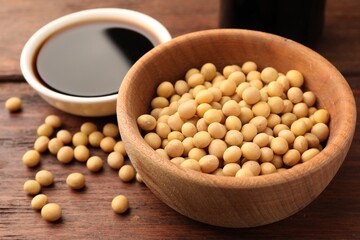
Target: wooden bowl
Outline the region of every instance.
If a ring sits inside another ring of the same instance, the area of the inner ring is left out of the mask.
[[[293,41],[273,35],[260,32],[244,30],[220,29],[192,33],[178,37],[164,44],[159,45],[144,56],[130,69],[120,88],[117,104],[117,116],[122,138],[132,163],[152,192],[166,204],[183,215],[207,224],[228,227],[251,227],[267,224],[281,220],[301,210],[317,197],[331,181],[341,165],[351,144],[356,124],[356,111],[354,97],[346,81],[334,66],[317,53]],[[150,101],[155,95],[157,86],[163,81],[175,81],[183,78],[186,71],[193,67],[200,67],[207,62],[212,62],[220,69],[229,64],[240,64],[249,60],[255,61],[260,69],[271,66],[284,73],[291,69],[296,69],[302,72],[305,78],[305,86],[316,94],[319,106],[328,110],[331,117],[329,138],[325,148],[311,160],[283,172],[247,178],[222,177],[184,169],[167,160],[162,159],[143,139],[138,129],[136,120],[138,116],[150,112]]]

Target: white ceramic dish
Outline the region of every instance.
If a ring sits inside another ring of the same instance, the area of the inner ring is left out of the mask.
[[[87,22],[102,21],[115,21],[122,24],[124,28],[127,28],[139,32],[149,39],[155,46],[170,40],[171,36],[167,30],[160,22],[149,16],[132,10],[112,8],[97,8],[78,12],[63,16],[47,24],[34,33],[25,45],[22,51],[20,61],[20,65],[22,73],[27,82],[34,88],[41,97],[51,105],[63,111],[80,116],[88,116],[93,117],[111,115],[115,114],[116,110],[116,106],[117,94],[97,97],[80,97],[63,94],[50,89],[43,84],[39,79],[34,68],[34,62],[36,59],[36,55],[44,42],[55,33],[71,25]]]

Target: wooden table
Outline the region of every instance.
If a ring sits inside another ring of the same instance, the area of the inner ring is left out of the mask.
[[[48,114],[58,114],[64,122],[64,127],[74,133],[79,130],[80,124],[86,121],[94,121],[100,129],[106,122],[116,122],[115,116],[103,118],[86,118],[78,117],[61,112],[45,103],[23,79],[19,67],[19,58],[22,47],[33,32],[46,23],[62,15],[79,10],[100,7],[117,7],[137,10],[153,16],[165,25],[174,37],[194,31],[218,27],[219,7],[219,0],[176,0],[171,1],[151,0],[126,1],[122,0],[97,1],[91,0],[71,1],[23,0],[0,0],[0,100],[1,104],[0,113],[0,239],[68,239],[72,237],[78,239],[146,239],[150,238],[173,239],[201,238],[206,239],[252,239],[275,238],[288,239],[360,239],[360,160],[360,135],[356,134],[351,148],[344,163],[336,176],[323,193],[305,209],[282,221],[261,227],[242,229],[227,229],[206,225],[187,218],[174,211],[160,201],[142,184],[136,182],[122,183],[119,179],[116,171],[112,170],[105,164],[103,171],[96,174],[89,173],[85,166],[78,162],[67,165],[60,164],[52,154],[42,154],[42,164],[34,169],[25,168],[21,160],[23,154],[27,149],[31,149],[36,138],[36,129]],[[358,102],[360,98],[360,0],[328,0],[323,37],[314,49],[323,55],[339,69],[348,81]],[[31,200],[22,190],[23,183],[34,176],[39,169],[46,169],[54,173],[56,183],[50,187],[44,188],[43,192],[48,195],[51,202],[59,203],[63,209],[63,216],[61,221],[54,223],[48,223],[41,218],[40,213],[32,210],[29,205]],[[79,192],[69,190],[65,183],[66,175],[77,170],[85,174],[87,181],[86,189]],[[123,215],[114,214],[110,206],[111,199],[118,194],[125,194],[130,202],[130,211]],[[3,107],[5,100],[12,96],[19,96],[23,101],[23,108],[21,112],[11,114]],[[96,149],[91,154],[98,154],[105,159],[107,155]]]

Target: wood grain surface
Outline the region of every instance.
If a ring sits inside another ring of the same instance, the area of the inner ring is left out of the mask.
[[[0,239],[202,239],[360,239],[360,163],[358,159],[360,155],[360,136],[356,133],[348,155],[336,176],[322,194],[310,205],[298,213],[282,221],[261,227],[240,229],[230,229],[215,227],[193,221],[175,212],[160,201],[143,185],[136,182],[122,183],[117,176],[117,172],[112,170],[105,164],[102,172],[95,174],[89,172],[83,164],[76,162],[63,166],[50,153],[42,154],[40,166],[34,169],[28,169],[21,163],[21,158],[26,149],[31,149],[36,138],[36,129],[49,114],[58,114],[64,122],[64,128],[76,133],[83,121],[95,121],[100,129],[106,122],[116,122],[115,116],[103,118],[82,118],[63,113],[46,104],[28,84],[23,81],[18,65],[21,48],[31,34],[44,24],[64,14],[84,9],[99,7],[118,7],[138,10],[148,14],[162,22],[174,37],[185,33],[203,29],[216,28],[218,24],[219,1],[197,1],[185,0],[179,1],[143,0],[125,1],[117,0],[102,1],[85,0],[77,1],[15,0],[11,1],[0,0],[0,106],[0,174]],[[336,66],[346,78],[354,93],[356,102],[360,102],[360,2],[356,0],[328,0],[323,37],[314,48]],[[64,210],[61,222],[49,223],[41,218],[40,213],[30,209],[31,198],[22,191],[23,184],[27,179],[34,178],[36,172],[41,169],[51,170],[55,177],[55,185],[43,189],[50,201],[60,204]],[[88,184],[85,190],[78,192],[70,190],[65,183],[66,176],[73,171],[83,172]],[[124,194],[129,198],[130,211],[123,215],[118,215],[112,212],[110,205],[112,198],[118,194]],[[5,100],[14,95],[21,97],[23,102],[23,111],[10,114],[3,108]],[[100,155],[105,159],[107,155],[94,148],[91,153]]]

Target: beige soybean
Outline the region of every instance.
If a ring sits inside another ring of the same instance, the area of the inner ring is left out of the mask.
[[[256,144],[252,142],[244,142],[242,146],[241,147],[242,156],[249,160],[257,160],[259,159],[261,155],[261,151],[259,146]]]
[[[120,140],[121,141],[116,142],[116,143],[113,148],[114,148],[113,150],[117,152],[120,152],[124,157],[128,155],[127,154],[125,147],[124,142]]]
[[[117,125],[113,123],[108,123],[104,125],[102,131],[105,137],[110,137],[115,138],[119,136],[119,129]]]
[[[301,160],[302,162],[306,162],[310,160],[310,159],[314,157],[321,152],[320,151],[320,150],[316,148],[311,148],[303,152],[301,156]]]
[[[177,165],[181,165],[182,162],[185,161],[185,158],[181,157],[177,157],[170,159],[170,163],[171,162]]]
[[[203,148],[207,147],[210,143],[212,139],[211,135],[206,131],[198,131],[193,137],[193,141],[194,145],[198,148]]]
[[[149,114],[143,114],[137,118],[137,123],[139,127],[143,130],[148,131],[150,131],[154,129],[156,125],[156,119],[152,116]]]
[[[230,146],[240,146],[243,142],[243,135],[240,131],[236,130],[229,130],[226,134],[224,139],[226,143]]]
[[[275,137],[275,138],[271,140],[270,144],[270,148],[272,149],[274,153],[280,155],[284,154],[288,151],[289,147],[289,145],[286,139],[282,137]]]
[[[291,86],[294,87],[300,87],[302,86],[304,82],[304,78],[301,72],[300,72],[296,70],[291,70],[286,73],[286,77],[289,81]]]
[[[225,141],[220,139],[216,139],[212,140],[208,147],[208,150],[209,154],[214,155],[218,158],[221,159],[222,159],[224,153],[228,146],[227,145]]]
[[[292,111],[299,119],[307,116],[308,114],[308,107],[305,103],[301,102],[302,103],[298,103],[293,106],[293,110]]]
[[[238,170],[235,176],[235,177],[239,178],[244,177],[250,177],[255,176],[251,170],[246,168],[242,168]]]
[[[205,90],[202,90],[196,94],[195,101],[197,104],[206,103],[210,103],[212,102],[214,97],[212,93],[212,92],[207,89],[203,89]]]
[[[322,123],[327,124],[330,118],[330,115],[328,111],[324,109],[320,109],[313,113],[314,116],[314,119],[316,123]]]
[[[255,87],[250,86],[250,87],[245,88],[242,92],[242,99],[248,104],[252,105],[260,101],[261,97],[260,90]]]
[[[174,94],[175,90],[173,85],[172,83],[168,81],[164,81],[158,86],[156,91],[158,96],[162,97],[167,98]]]
[[[177,139],[172,139],[174,140],[168,141],[170,142],[166,145],[165,150],[168,155],[169,156],[173,158],[174,157],[178,157],[182,155],[184,151],[184,147],[181,141]]]
[[[243,162],[242,169],[247,169],[251,171],[253,175],[254,176],[258,176],[260,174],[261,170],[260,164],[257,161],[253,161],[249,160],[251,161],[246,161],[244,164]]]
[[[236,146],[230,146],[225,150],[223,154],[223,158],[224,162],[228,163],[232,163],[237,162],[239,161],[242,155],[242,151],[241,151],[240,147]]]
[[[259,146],[260,147],[264,147],[268,145],[270,140],[269,137],[269,135],[265,133],[259,133],[253,138],[253,142]]]
[[[181,118],[179,113],[177,113],[173,114],[174,115],[169,116],[168,121],[168,125],[171,129],[176,131],[180,131],[182,126],[184,123],[183,119]]]
[[[294,141],[293,146],[293,148],[300,152],[301,153],[305,152],[308,148],[308,143],[307,139],[303,136],[297,136]]]
[[[60,219],[62,215],[62,210],[60,206],[58,204],[54,203],[48,203],[42,207],[41,211],[41,215],[45,220],[50,222],[54,222]]]
[[[259,71],[255,70],[251,71],[246,75],[247,82],[248,80],[249,82],[253,80],[260,80],[261,78],[261,73]]]
[[[251,109],[254,115],[257,116],[264,116],[266,118],[270,115],[271,111],[269,104],[266,102],[261,101],[253,105]]]
[[[155,97],[151,102],[151,106],[153,109],[158,108],[163,108],[169,106],[169,102],[167,98],[161,97]]]
[[[74,149],[72,147],[68,146],[62,146],[57,153],[57,157],[58,161],[65,164],[71,162],[74,157]]]
[[[88,143],[88,137],[85,133],[81,132],[77,132],[73,135],[72,142],[75,147],[79,145],[85,145],[85,147]]]
[[[136,172],[133,166],[129,165],[123,165],[119,170],[118,175],[121,181],[125,182],[129,182],[133,180],[135,178]]]
[[[18,97],[11,97],[5,101],[5,108],[10,112],[15,112],[19,111],[22,107],[22,102],[20,98]]]
[[[275,68],[271,67],[267,67],[265,68],[261,71],[261,75],[260,76],[262,81],[266,83],[269,83],[276,80],[278,77],[278,72]]]
[[[278,134],[278,136],[283,138],[289,143],[287,144],[292,144],[294,142],[295,138],[296,138],[294,133],[292,131],[285,129],[283,130],[281,130]]]
[[[48,115],[45,119],[45,124],[47,124],[53,127],[53,128],[57,128],[61,127],[62,123],[62,122],[59,116],[55,115]]]
[[[315,103],[316,102],[316,98],[315,94],[311,91],[307,91],[303,93],[303,102],[307,104],[309,106],[307,107],[312,107]]]
[[[114,197],[111,203],[112,210],[116,213],[120,214],[124,213],[128,210],[129,206],[129,202],[126,196],[122,195],[116,195],[118,196]]]
[[[281,123],[286,125],[290,127],[293,122],[297,120],[297,116],[293,113],[289,112],[284,113],[281,117]]]
[[[238,163],[227,163],[227,165],[226,163],[222,169],[222,172],[224,176],[230,176],[235,177],[236,174],[241,167],[240,166]]]
[[[124,164],[124,157],[121,153],[117,152],[111,152],[107,157],[107,164],[113,169],[117,170],[121,168]]]
[[[139,173],[136,173],[135,178],[137,182],[142,183],[143,183],[143,179]]]
[[[23,188],[24,192],[30,195],[35,195],[37,194],[41,191],[41,187],[40,183],[39,183],[35,180],[28,180],[24,183]]]
[[[58,153],[59,149],[63,147],[64,145],[64,144],[60,139],[56,138],[52,138],[48,143],[48,148],[49,152],[55,155]]]
[[[281,123],[281,119],[279,115],[272,113],[266,118],[264,117],[266,120],[266,124],[265,126],[265,121],[263,122],[265,129],[261,130],[258,127],[258,132],[260,131],[264,131],[267,127],[269,128],[273,128],[279,124]],[[257,116],[256,118],[263,117],[261,116]]]
[[[179,131],[173,131],[169,133],[167,137],[167,140],[172,141],[170,140],[177,139],[181,141],[185,139],[185,136]]]
[[[41,124],[37,129],[37,135],[40,136],[44,136],[51,137],[54,132],[54,128],[50,125],[45,123]]]
[[[257,69],[257,64],[255,62],[251,61],[247,61],[243,63],[241,67],[242,71],[246,74],[247,74],[252,71],[256,71]]]
[[[181,167],[192,170],[196,171],[201,172],[201,168],[199,162],[196,160],[190,158],[185,160],[180,164]]]
[[[175,91],[178,95],[182,95],[187,92],[188,92],[190,87],[186,81],[182,80],[178,80],[177,82],[176,80],[174,87]]]
[[[191,159],[197,160],[197,161],[201,159],[201,157],[205,156],[206,155],[206,151],[203,149],[194,147],[194,148],[189,151],[188,156]]]
[[[193,139],[192,137],[188,137],[186,138],[182,141],[183,147],[184,145],[184,150],[182,155],[185,156],[187,156],[188,155],[190,150],[194,148],[196,146],[193,143]]]
[[[276,167],[276,169],[282,168],[284,163],[283,164],[282,156],[278,155],[274,155],[272,161],[271,159],[271,163]]]
[[[222,124],[217,122],[214,122],[209,125],[207,130],[211,137],[217,139],[222,139],[226,135],[227,131],[226,127]]]
[[[255,87],[260,90],[264,87],[264,85],[262,81],[257,79],[253,79],[255,80],[252,80],[248,83],[252,86]]]
[[[185,119],[189,119],[191,118],[196,114],[197,110],[198,103],[195,100],[191,99],[180,104],[178,108],[178,113],[180,118]]]
[[[195,125],[194,124],[190,122],[187,122],[182,125],[181,130],[182,134],[186,137],[192,137],[197,133],[197,129]],[[160,135],[159,133],[158,135]]]
[[[257,131],[257,132],[261,132],[264,131],[269,124],[268,117],[268,119],[262,116],[258,116],[254,117],[254,118],[250,120],[249,124],[253,124],[256,127]],[[276,121],[275,119],[274,121]],[[270,120],[271,122],[271,119]]]
[[[291,130],[295,135],[296,136],[302,136],[306,133],[307,129],[307,126],[305,122],[301,120],[297,120],[292,123],[290,128]]]
[[[192,74],[187,80],[187,84],[188,83],[190,87],[196,87],[196,86],[204,84],[205,80],[205,77],[200,73],[196,73]]]
[[[39,194],[34,197],[33,198],[31,202],[31,207],[35,210],[41,210],[43,206],[45,206],[48,202],[48,197],[44,194]]]
[[[156,128],[155,130],[156,134],[160,136],[160,137],[164,139],[165,137],[166,139],[168,135],[171,131],[171,130],[168,124],[163,122],[159,122],[156,124]]]
[[[260,173],[262,175],[266,175],[274,173],[278,170],[276,168],[272,163],[268,162],[265,162],[260,165],[261,170]]]
[[[281,75],[280,74],[276,80],[276,82],[280,83],[282,85],[284,93],[285,92],[290,88],[290,83],[288,79],[285,77],[287,76]]]
[[[221,121],[223,118],[223,114],[221,110],[215,109],[208,109],[204,114],[203,118],[206,124],[209,124],[215,122],[221,122]]]
[[[237,130],[239,131],[241,129],[242,125],[242,123],[240,119],[236,116],[228,116],[225,121],[225,125],[228,131],[229,130]]]
[[[243,126],[241,130],[242,136],[243,134],[243,140],[245,141],[249,141],[247,142],[254,140],[252,139],[256,136],[257,132],[258,134],[257,129],[255,125],[251,123],[248,123],[244,125]]]
[[[267,147],[262,147],[261,149],[260,147],[261,154],[259,160],[262,162],[271,162],[273,160],[274,154],[273,150],[271,148]]]
[[[276,81],[271,81],[273,82],[270,82],[267,89],[267,93],[270,97],[274,97],[275,96],[280,97],[282,96],[284,92],[283,85],[280,83]]]
[[[306,133],[304,136],[308,144],[309,149],[310,148],[314,148],[319,146],[320,144],[320,139],[319,141],[318,137],[311,133]]]
[[[34,149],[40,153],[45,152],[48,148],[48,144],[50,139],[46,136],[39,136],[34,143]]]
[[[22,160],[25,166],[26,165],[28,167],[33,167],[37,166],[40,162],[40,153],[36,150],[27,150],[22,157]]]
[[[100,147],[100,145],[101,141],[104,137],[103,133],[99,131],[93,131],[93,132],[89,134],[88,139],[88,144],[89,142],[90,146],[95,147]]]
[[[237,86],[235,82],[236,81],[234,81],[230,79],[226,79],[221,82],[219,87],[224,97],[225,96],[232,96],[236,91]]]
[[[84,133],[89,136],[92,132],[94,132],[98,130],[96,124],[92,122],[85,122],[83,123],[82,123],[80,127],[80,131]]]
[[[72,135],[68,130],[62,129],[60,130],[56,133],[56,138],[60,139],[65,145],[71,143],[72,139]]]
[[[200,72],[204,77],[206,81],[209,81],[213,79],[216,75],[216,70],[217,72],[216,66],[212,63],[206,63],[201,67]]]
[[[222,110],[223,114],[227,117],[228,116],[239,116],[241,112],[241,108],[239,104],[234,100],[229,100],[222,106]]]
[[[89,159],[90,155],[90,149],[83,145],[79,145],[74,148],[74,157],[77,161],[81,162],[85,162]]]
[[[113,137],[107,136],[108,137],[104,137],[100,142],[100,147],[104,152],[109,153],[113,151],[114,149],[115,143],[116,145],[116,141]],[[159,138],[155,133],[152,134],[156,135]]]
[[[87,160],[86,164],[86,168],[87,166],[88,170],[92,172],[96,172],[100,171],[103,167],[103,160],[98,156],[92,156]]]
[[[82,173],[74,172],[76,173],[72,173],[67,176],[66,181],[67,185],[72,189],[76,190],[81,189],[85,187],[85,181],[86,183],[85,177]]]
[[[282,98],[278,96],[273,96],[275,97],[269,97],[267,102],[270,108],[271,113],[279,114],[283,112],[284,108],[284,103]]]
[[[291,167],[295,165],[300,162],[301,156],[301,155],[299,151],[295,149],[290,149],[290,150],[286,152],[283,156],[283,160],[284,164]]]
[[[330,132],[329,128],[326,124],[319,122],[321,123],[316,123],[311,129],[311,133],[315,135],[319,140],[321,142],[325,141],[328,137]]]
[[[35,180],[42,186],[48,186],[52,184],[54,180],[54,176],[53,175],[50,171],[45,170],[41,170],[37,172],[35,176]]]
[[[199,163],[201,171],[205,173],[210,173],[214,171],[218,168],[219,164],[220,163],[218,158],[216,156],[212,155],[206,155],[201,158],[200,157]]]
[[[303,91],[298,87],[291,87],[287,92],[287,96],[290,101],[295,104],[301,102],[303,99]]]
[[[287,125],[283,124],[279,124],[277,125],[273,128],[273,132],[274,136],[278,136],[279,132],[285,129],[289,130],[290,129]]]

